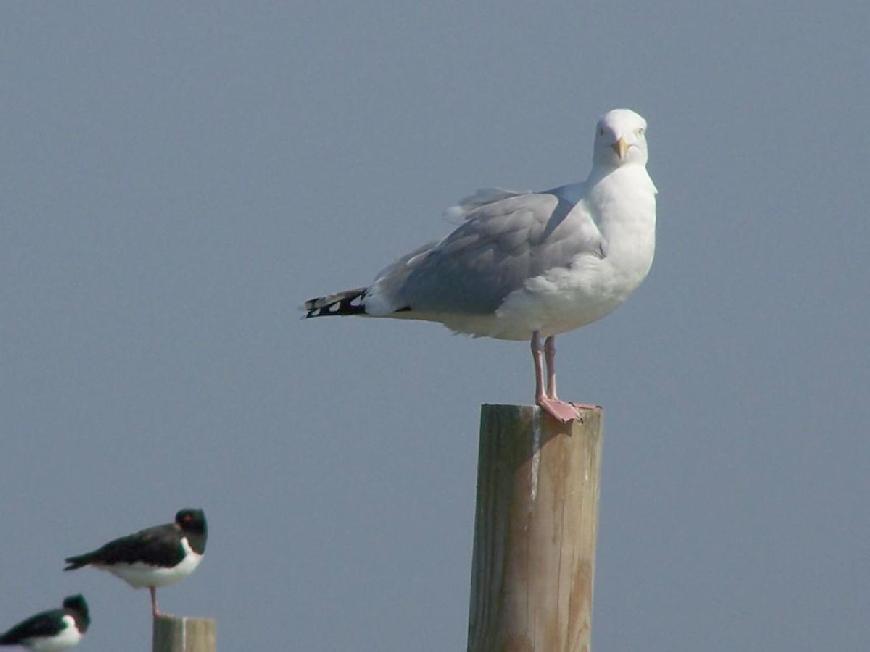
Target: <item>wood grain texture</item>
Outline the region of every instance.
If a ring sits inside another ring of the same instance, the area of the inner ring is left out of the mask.
[[[216,652],[216,625],[215,620],[207,618],[178,617],[165,614],[162,614],[153,619],[152,652]]]
[[[538,407],[506,405],[482,405],[468,643],[468,652],[588,652],[590,648],[592,598],[602,436],[602,409],[582,410],[583,420],[563,425],[541,413]]]

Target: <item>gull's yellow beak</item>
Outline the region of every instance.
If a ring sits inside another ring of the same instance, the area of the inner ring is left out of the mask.
[[[612,147],[617,154],[620,161],[624,159],[627,151],[629,149],[629,145],[624,138],[620,137],[612,146]]]

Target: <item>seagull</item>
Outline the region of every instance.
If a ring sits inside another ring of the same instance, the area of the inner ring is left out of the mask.
[[[20,645],[36,652],[54,652],[74,646],[82,639],[90,624],[88,605],[82,595],[65,597],[62,604],[63,608],[44,611],[27,618],[0,635],[0,645]]]
[[[567,423],[579,417],[576,405],[559,400],[556,390],[555,336],[598,320],[617,308],[644,281],[652,264],[655,246],[656,188],[646,169],[648,155],[645,119],[630,109],[613,109],[596,122],[592,168],[586,180],[540,192],[517,192],[497,188],[481,190],[447,211],[448,216],[462,221],[456,229],[445,237],[410,252],[381,271],[370,285],[305,301],[306,318],[337,315],[354,315],[440,322],[458,334],[530,342],[534,367],[536,404],[561,423]]]
[[[148,528],[111,541],[91,552],[67,558],[65,570],[73,570],[90,565],[99,569],[108,571],[125,581],[134,588],[149,587],[152,611],[154,617],[160,615],[157,605],[156,588],[172,584],[191,574],[198,566],[204,554],[207,537],[207,526],[204,512],[199,509],[183,509],[177,512],[174,522]]]

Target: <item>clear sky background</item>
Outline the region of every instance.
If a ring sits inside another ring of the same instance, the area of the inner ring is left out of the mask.
[[[605,405],[606,425],[593,636],[596,651],[870,650],[870,445],[870,356],[868,352],[870,154],[870,5],[865,2],[608,2],[62,3],[8,2],[0,11],[0,628],[81,590],[91,603],[94,623],[81,650],[150,650],[148,596],[97,570],[62,574],[62,559],[144,526],[167,521],[183,505],[205,508],[212,533],[204,563],[193,577],[160,593],[162,607],[178,614],[216,616],[221,650],[397,651],[465,650],[480,403],[530,403],[533,378],[527,344],[455,337],[439,325],[352,319],[299,320],[298,306],[309,296],[365,284],[392,258],[450,229],[441,211],[478,187],[547,188],[587,176],[595,118],[611,107],[632,107],[649,119],[650,171],[660,191],[657,257],[649,279],[626,305],[601,322],[560,338],[560,389],[565,398]]]

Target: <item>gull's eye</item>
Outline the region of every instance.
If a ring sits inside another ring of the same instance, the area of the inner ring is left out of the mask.
[[[641,136],[645,134],[645,128],[643,127],[639,127],[641,128],[636,129],[636,134],[639,136]]]

